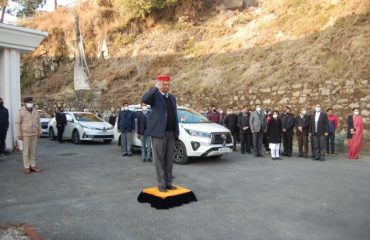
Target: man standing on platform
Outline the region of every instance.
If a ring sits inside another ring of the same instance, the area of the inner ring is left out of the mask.
[[[35,163],[36,155],[37,141],[39,137],[40,137],[42,133],[39,114],[37,110],[34,108],[33,99],[32,97],[26,97],[24,100],[24,106],[18,111],[16,115],[16,119],[15,123],[17,131],[17,140],[23,140],[23,155],[24,171],[27,175],[32,172],[41,172],[41,169],[37,168]]]
[[[9,114],[7,108],[4,107],[4,103],[2,98],[0,98],[0,156],[5,156],[5,144],[7,133],[9,126]]]
[[[142,102],[151,106],[151,112],[148,116],[148,122],[146,134],[152,137],[153,154],[153,158],[155,162],[159,191],[164,192],[176,189],[176,187],[172,185],[173,177],[172,173],[175,147],[175,142],[179,135],[179,130],[177,112],[176,99],[173,95],[169,93],[170,85],[170,76],[158,76],[156,85],[142,96]]]
[[[66,116],[64,112],[64,108],[63,107],[59,107],[57,114],[56,112],[56,117],[57,131],[58,131],[57,135],[58,141],[59,143],[63,143],[63,135],[66,124],[67,126],[67,121]]]

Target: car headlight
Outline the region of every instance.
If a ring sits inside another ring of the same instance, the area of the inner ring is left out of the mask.
[[[206,138],[210,138],[211,136],[211,134],[210,133],[198,131],[189,129],[185,129],[188,134],[192,136]]]

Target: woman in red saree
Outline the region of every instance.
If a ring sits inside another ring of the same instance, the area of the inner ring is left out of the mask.
[[[363,141],[363,118],[360,114],[359,108],[354,108],[353,111],[354,115],[348,116],[347,122],[348,128],[347,136],[348,142],[348,159],[358,159],[362,147]]]

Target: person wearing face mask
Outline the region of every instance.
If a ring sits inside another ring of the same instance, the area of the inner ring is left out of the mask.
[[[358,159],[360,154],[361,149],[363,144],[363,132],[364,126],[363,117],[361,116],[359,108],[353,108],[353,115],[348,116],[347,121],[348,130],[347,133],[348,147],[348,151],[347,155],[348,159],[353,160]]]
[[[17,140],[23,140],[23,157],[24,171],[27,175],[32,172],[41,172],[41,169],[37,168],[35,161],[36,157],[37,139],[41,136],[42,132],[39,115],[38,111],[34,108],[33,99],[32,97],[25,97],[23,103],[24,101],[24,105],[16,114],[16,121],[15,121],[17,136]]]
[[[262,157],[262,147],[263,135],[266,131],[266,123],[265,119],[266,117],[263,111],[262,110],[260,105],[256,105],[256,110],[251,113],[250,118],[250,126],[253,137],[253,145],[254,153],[256,157]]]
[[[238,118],[238,126],[240,131],[241,143],[241,154],[245,154],[246,152],[251,153],[251,143],[250,138],[251,132],[249,124],[250,116],[250,115],[246,106],[243,106],[242,112],[240,116]]]
[[[281,121],[279,117],[279,112],[277,111],[273,111],[272,116],[272,117],[267,124],[267,133],[269,141],[269,146],[271,154],[272,160],[281,160],[280,155],[280,147],[282,134]]]
[[[9,126],[9,114],[7,108],[4,107],[4,102],[2,98],[0,98],[0,156],[5,156],[5,149],[6,145],[5,144],[7,133]]]
[[[295,122],[296,133],[298,145],[299,152],[298,157],[302,157],[307,158],[308,152],[308,145],[309,125],[309,117],[305,108],[302,108],[300,114],[296,117]]]
[[[328,137],[327,135],[326,140],[326,152],[328,156],[331,152],[332,157],[333,156],[335,155],[335,132],[339,125],[339,120],[337,116],[333,113],[333,109],[332,108],[328,108],[327,111],[329,127]]]
[[[269,154],[270,153],[269,142],[269,135],[266,133],[264,133],[263,136],[263,144],[265,148],[266,152],[266,154]],[[268,124],[270,120],[273,116],[272,111],[268,109],[267,111],[266,109],[266,125]]]
[[[310,124],[310,133],[312,137],[314,149],[313,151],[314,155],[313,156],[313,160],[318,160],[325,161],[325,149],[326,137],[328,134],[329,128],[328,119],[326,113],[322,112],[321,110],[321,106],[320,104],[316,104],[315,109],[315,111],[311,117]]]
[[[207,115],[208,120],[212,121],[211,122],[219,124],[220,122],[220,114],[217,110],[216,106],[214,105],[212,105],[212,109]]]
[[[283,143],[283,149],[284,147],[283,155],[288,157],[292,157],[293,145],[293,141],[294,129],[295,121],[294,116],[291,112],[291,108],[290,107],[286,107],[285,113],[283,118],[281,120],[282,131]]]
[[[169,93],[171,76],[158,76],[156,85],[143,95],[141,101],[151,106],[151,112],[148,116],[148,123],[146,132],[152,139],[153,161],[154,159],[157,174],[158,188],[159,192],[167,192],[167,190],[174,190],[178,188],[172,184],[173,180],[173,173],[172,175],[176,141],[179,137],[179,125],[176,100],[175,96]]]
[[[229,113],[225,118],[225,119],[224,123],[225,127],[229,129],[233,137],[233,151],[236,151],[236,143],[238,139],[238,125],[237,127],[238,121],[238,117],[236,113],[235,115],[234,109],[231,108],[229,111]]]
[[[145,103],[141,103],[142,111],[138,113],[137,120],[137,126],[136,130],[137,138],[139,138],[140,139],[142,148],[141,149],[142,157],[142,161],[145,162],[152,162],[152,156],[151,141],[151,137],[147,135],[146,131],[148,122],[147,121],[149,112],[148,107]]]
[[[131,157],[132,155],[132,133],[134,129],[135,123],[135,115],[133,111],[129,110],[128,105],[129,107],[129,103],[125,100],[122,105],[122,110],[119,114],[117,124],[117,131],[121,133],[121,144],[122,156],[126,156]]]
[[[66,116],[64,112],[64,108],[63,107],[59,107],[58,112],[57,111],[55,117],[56,121],[58,134],[57,132],[57,138],[59,143],[63,143],[63,135],[66,124],[67,126],[67,121]]]

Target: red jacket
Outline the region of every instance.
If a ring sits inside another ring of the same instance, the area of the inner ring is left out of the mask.
[[[220,122],[220,116],[219,112],[215,111],[210,111],[207,116],[207,117],[211,122],[219,124]]]
[[[339,121],[337,116],[333,114],[334,115],[328,115],[329,129],[329,133],[334,133],[337,128],[339,124]]]

